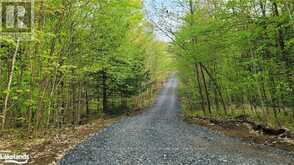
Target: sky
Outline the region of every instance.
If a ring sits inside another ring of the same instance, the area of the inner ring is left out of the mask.
[[[184,12],[184,8],[177,2],[180,0],[144,0],[144,7],[146,18],[152,22],[156,25],[155,32],[156,38],[162,41],[169,42],[172,40],[168,37],[167,37],[166,33],[162,32],[165,29],[175,31],[181,26],[180,19],[177,19],[182,16]]]

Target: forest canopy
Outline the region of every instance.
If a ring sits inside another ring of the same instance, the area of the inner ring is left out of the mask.
[[[182,96],[185,103],[185,109],[192,110],[198,109],[202,111],[202,115],[224,116],[229,117],[245,116],[263,123],[278,127],[285,126],[293,128],[294,110],[293,112],[294,102],[294,25],[293,18],[294,2],[285,0],[251,0],[237,1],[233,0],[225,1],[220,0],[214,1],[199,1],[189,0],[180,2],[189,9],[188,14],[183,17],[183,26],[176,32],[173,41],[173,50],[176,54],[179,76],[182,83],[181,90]],[[195,114],[199,114],[198,110]]]
[[[0,37],[0,108],[2,128],[24,128],[30,131],[45,130],[42,128],[59,128],[69,125],[77,125],[82,123],[86,120],[102,114],[111,114],[122,113],[131,109],[137,109],[146,106],[159,87],[160,83],[168,71],[169,56],[166,51],[166,44],[154,39],[153,32],[154,27],[144,18],[143,6],[140,0],[123,0],[119,1],[99,0],[56,0],[52,1],[40,1],[35,3],[35,31],[32,41],[23,41],[17,42],[16,38]]]

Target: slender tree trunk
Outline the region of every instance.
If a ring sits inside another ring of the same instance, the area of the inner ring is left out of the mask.
[[[277,114],[277,111],[279,111],[279,107],[277,101],[276,94],[277,96],[275,81],[273,77],[271,75],[270,77],[270,81],[272,82],[271,93],[271,97],[272,105],[273,109],[274,117],[278,126],[281,127],[281,124],[279,118]]]
[[[88,119],[90,116],[89,104],[88,91],[85,86],[85,95],[86,109],[86,115]]]
[[[196,76],[197,74],[196,78],[197,80],[199,93],[201,97],[201,105],[204,115],[206,114],[206,109],[204,103],[204,98],[201,84],[200,77],[199,69],[198,64],[196,64],[194,65]]]
[[[33,98],[34,82],[34,74],[33,59],[31,53],[32,55],[31,51],[29,52],[30,64],[31,77],[30,82],[30,91],[31,89],[30,96],[30,101],[33,102]],[[28,132],[30,132],[32,127],[33,111],[33,107],[31,104],[29,107],[28,114],[29,112],[28,117]],[[35,54],[35,51],[34,52]]]
[[[72,82],[72,107],[71,105],[72,109],[72,122],[73,128],[76,124],[76,89],[75,82]]]
[[[102,108],[104,113],[107,113],[108,109],[108,103],[107,99],[108,101],[107,94],[107,83],[106,85],[107,81],[107,74],[105,70],[103,70],[102,73],[102,104],[103,108]]]
[[[11,86],[13,78],[14,71],[16,59],[17,54],[18,54],[20,43],[20,39],[17,39],[17,41],[15,51],[13,55],[12,62],[10,70],[9,78],[7,87],[7,91],[4,103],[4,105],[2,119],[2,129],[6,128],[5,127],[6,121],[8,110],[8,103],[10,94]]]
[[[227,115],[227,109],[223,96],[219,86],[216,80],[211,74],[208,70],[204,65],[200,63],[200,66],[203,67],[203,68],[209,77],[214,83],[221,99],[221,100],[225,114]]]
[[[82,99],[82,87],[80,79],[79,81],[78,85],[79,83],[78,93],[77,108],[76,123],[79,124],[81,123],[81,117],[82,105],[81,107],[82,103],[81,101]]]
[[[210,100],[209,93],[206,83],[205,75],[204,74],[203,69],[204,68],[200,67],[200,71],[201,73],[204,86],[206,98],[208,107],[209,114],[212,114],[211,108],[211,104]]]

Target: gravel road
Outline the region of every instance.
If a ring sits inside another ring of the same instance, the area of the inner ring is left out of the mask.
[[[227,137],[221,134],[212,131],[200,126],[188,124],[182,121],[180,115],[180,107],[176,95],[176,90],[178,83],[174,75],[166,84],[166,86],[161,93],[153,107],[140,115],[133,117],[127,117],[120,122],[115,124],[101,132],[96,134],[81,144],[78,145],[65,156],[59,163],[61,165],[183,165],[188,165],[192,164],[203,165],[294,165],[294,153],[287,152],[264,146],[242,141],[236,138]]]

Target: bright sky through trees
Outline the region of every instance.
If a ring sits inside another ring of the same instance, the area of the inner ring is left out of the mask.
[[[167,36],[166,32],[165,27],[166,25],[174,31],[176,31],[179,26],[181,25],[179,17],[183,16],[184,14],[184,7],[180,4],[178,0],[144,0],[144,9],[146,18],[152,22],[155,26],[155,34],[158,39],[166,42],[170,42],[172,40]]]

